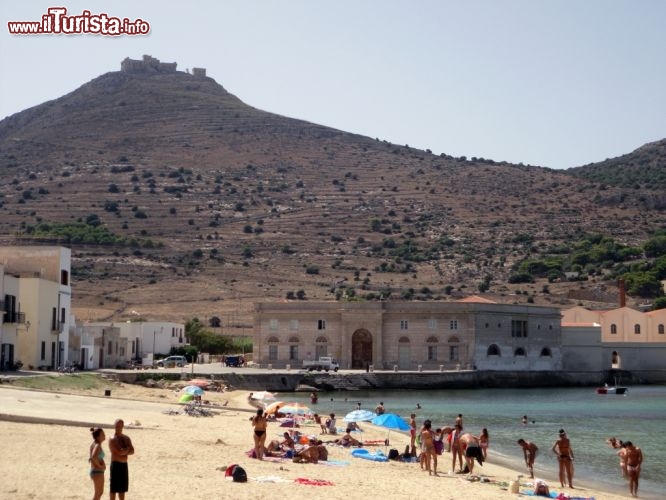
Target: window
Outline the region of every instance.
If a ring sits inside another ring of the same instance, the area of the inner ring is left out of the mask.
[[[321,319],[319,320],[318,321],[318,330],[325,330],[326,328],[326,321],[325,319]]]
[[[511,320],[511,336],[515,338],[525,338],[528,336],[527,325],[527,321],[521,320]]]
[[[400,323],[400,329],[403,330],[408,330],[408,321],[406,320],[401,320]]]
[[[438,339],[435,337],[429,337],[426,342],[427,342],[427,361],[437,361],[438,357],[437,356],[437,347]]]
[[[52,332],[57,330],[57,308],[53,306],[52,310],[51,329]]]
[[[514,352],[514,356],[522,356],[522,357],[526,356],[525,349],[521,347],[517,347]]]
[[[664,324],[659,324],[658,327],[658,334],[659,334],[663,335],[665,332]]]
[[[16,300],[16,296],[6,294],[4,304],[4,323],[17,323]]]
[[[298,331],[299,325],[299,321],[295,319],[291,320],[290,321],[290,330],[293,331]]]
[[[44,341],[41,342],[41,347],[40,360],[45,360],[46,348],[46,342]]]
[[[453,330],[457,330],[458,328],[458,322],[455,318],[454,320],[450,320],[450,329]]]
[[[269,329],[272,330],[277,330],[278,328],[278,320],[276,319],[270,319],[269,322]]]
[[[112,354],[113,350],[113,345],[112,341],[108,341],[107,354],[110,355]]]
[[[641,333],[640,329],[640,325],[639,324],[635,324],[634,327],[634,332],[635,334],[639,334]]]
[[[136,341],[131,341],[131,354],[135,354],[136,350]]]
[[[499,356],[501,355],[499,347],[495,344],[491,344],[488,348],[487,352],[487,356]]]
[[[459,346],[455,345],[450,345],[449,348],[449,361],[457,362],[459,359]]]
[[[61,324],[65,324],[66,322],[66,308],[62,307],[64,308],[61,308],[61,313],[60,322]]]
[[[294,361],[299,359],[298,356],[298,345],[290,345],[289,348],[289,360]]]
[[[270,344],[268,347],[268,357],[269,361],[276,361],[278,358],[278,345],[276,344]]]
[[[69,285],[69,272],[66,270],[61,270],[61,285],[65,285],[65,286]]]
[[[540,354],[540,357],[552,357],[552,355],[551,350],[547,347],[543,347]]]
[[[613,334],[617,334],[617,328],[616,324],[611,324],[610,327],[610,333]]]
[[[428,320],[428,328],[431,330],[436,330],[437,326],[437,320],[432,318]]]

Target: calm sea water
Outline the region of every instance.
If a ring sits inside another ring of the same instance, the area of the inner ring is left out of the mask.
[[[561,427],[566,430],[571,441],[576,459],[574,482],[619,494],[628,494],[628,486],[621,476],[617,455],[604,441],[611,436],[631,441],[643,450],[644,462],[640,480],[639,495],[643,498],[663,498],[666,485],[666,386],[633,386],[626,395],[597,395],[593,388],[442,390],[418,391],[364,391],[319,393],[319,403],[310,407],[321,413],[335,412],[340,418],[357,407],[357,402],[361,402],[363,408],[373,410],[379,401],[383,401],[387,411],[407,417],[415,411],[419,425],[426,418],[433,420],[433,427],[452,425],[457,413],[463,413],[465,430],[477,434],[485,426],[490,434],[489,460],[509,466],[526,474],[521,448],[515,443],[520,437],[536,443],[540,450],[535,467],[535,476],[547,479],[556,490],[559,486],[558,465],[554,455],[550,450]],[[308,393],[280,394],[280,399],[299,401],[309,404]],[[530,423],[524,426],[520,419],[527,414]],[[444,454],[444,465],[450,455]],[[423,407],[416,411],[417,402]]]

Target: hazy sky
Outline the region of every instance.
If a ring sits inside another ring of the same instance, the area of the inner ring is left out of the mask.
[[[1,2],[2,32],[0,39],[0,119],[72,91],[103,73],[119,70],[121,59],[149,54],[165,62],[178,62],[178,68],[207,67],[207,74],[246,103],[257,108],[388,141],[457,156],[473,156],[563,169],[625,154],[646,143],[666,138],[666,0],[237,0],[205,0],[185,2],[122,0],[27,1]],[[55,35],[10,36],[7,21],[38,21],[53,6],[66,6],[69,15],[79,15],[84,11],[133,20],[140,18],[151,25],[147,36]]]

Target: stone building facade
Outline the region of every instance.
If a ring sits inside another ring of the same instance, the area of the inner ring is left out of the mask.
[[[560,312],[557,308],[535,306],[498,304],[478,297],[472,297],[456,302],[325,302],[259,303],[255,305],[254,330],[254,361],[261,365],[301,367],[304,361],[328,355],[338,359],[342,368],[361,369],[365,368],[411,370],[472,368],[492,370],[559,370],[561,366],[560,345],[561,341]]]

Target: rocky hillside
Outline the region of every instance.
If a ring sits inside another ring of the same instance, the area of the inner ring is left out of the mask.
[[[621,186],[573,175],[569,172],[434,154],[265,112],[246,105],[213,80],[180,72],[116,72],[106,73],[61,98],[27,109],[0,122],[0,238],[3,244],[62,244],[73,247],[74,308],[82,319],[142,317],[173,319],[221,317],[224,325],[250,326],[250,311],[255,300],[330,300],[338,297],[449,299],[457,294],[476,293],[482,280],[488,284],[486,295],[497,301],[530,301],[570,306],[569,291],[580,283],[553,283],[545,294],[542,283],[508,285],[513,265],[545,248],[570,243],[591,232],[606,234],[626,245],[640,245],[664,219],[659,205],[648,207]],[[605,290],[613,285],[599,281],[585,286]]]

